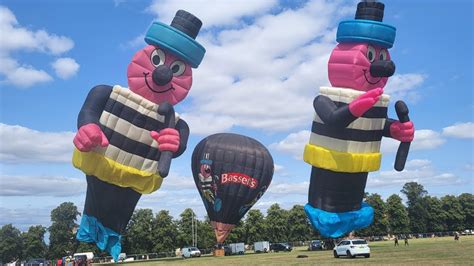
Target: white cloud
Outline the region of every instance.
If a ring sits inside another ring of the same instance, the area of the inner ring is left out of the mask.
[[[416,89],[426,80],[427,76],[422,74],[414,73],[408,74],[397,74],[389,78],[388,83],[383,91],[391,96],[391,101],[396,101],[402,99],[406,99],[412,102],[415,102],[421,97]]]
[[[0,205],[0,213],[3,215],[0,215],[0,226],[6,225],[11,223],[21,231],[27,231],[30,226],[41,225],[48,227],[51,224],[50,219],[50,215],[51,211],[54,207],[33,208],[29,207],[25,208],[7,208]]]
[[[415,159],[407,162],[404,171],[400,172],[394,170],[382,171],[373,174],[368,178],[367,187],[371,188],[395,186],[401,187],[408,182],[415,182],[425,185],[423,186],[442,185],[453,185],[461,183],[461,179],[452,173],[439,172],[435,169],[430,160],[422,159]]]
[[[307,130],[303,130],[298,132],[289,134],[287,137],[279,142],[270,144],[270,148],[281,152],[293,155],[293,157],[299,160],[303,158],[304,147],[309,141],[310,136],[311,132]]]
[[[1,34],[0,43],[0,60],[2,63],[0,67],[0,74],[4,76],[2,83],[6,83],[23,88],[30,87],[36,84],[48,82],[52,80],[51,76],[43,70],[39,70],[32,66],[25,63],[20,63],[12,56],[12,52],[20,53],[31,52],[36,52],[45,53],[53,55],[59,55],[71,50],[74,46],[74,42],[70,39],[66,37],[48,33],[44,30],[33,31],[25,27],[21,27],[12,11],[6,7],[0,5],[0,30]]]
[[[163,0],[154,0],[148,10],[157,16],[159,20],[163,21],[165,23],[170,23],[178,9],[184,9],[198,17],[203,21],[203,28],[216,26],[237,25],[241,24],[241,18],[259,15],[275,6],[279,2],[276,0],[252,1],[247,1],[244,3],[236,1],[230,1],[222,0],[218,1],[200,0],[186,1],[183,5],[183,1]]]
[[[42,132],[16,125],[9,125],[0,123],[0,138],[1,142],[0,149],[0,161],[11,163],[38,162],[60,162],[58,163],[70,162],[72,157],[73,145],[72,141],[75,134],[72,132]]]
[[[470,139],[474,138],[474,123],[472,122],[468,122],[464,123],[457,123],[451,126],[450,126],[443,128],[442,134],[445,136],[449,137],[462,138],[470,138]]]
[[[56,75],[63,79],[68,79],[72,77],[76,74],[80,67],[74,59],[70,58],[58,58],[57,60],[52,63],[52,67],[53,67],[56,73]]]
[[[267,193],[274,194],[288,194],[286,195],[300,194],[307,195],[308,193],[309,186],[309,182],[305,181],[306,182],[294,183],[288,183],[278,182],[280,183],[273,182],[269,188],[267,192]]]
[[[13,176],[0,176],[0,183],[2,188],[0,191],[0,196],[39,196],[62,197],[69,197],[77,195],[84,194],[86,190],[86,183],[85,178],[83,179],[71,178],[55,176]]]

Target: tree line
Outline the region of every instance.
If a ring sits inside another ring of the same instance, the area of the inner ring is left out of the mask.
[[[375,236],[451,231],[460,231],[466,229],[474,229],[474,194],[464,193],[458,196],[447,195],[440,198],[429,195],[422,185],[415,182],[409,182],[404,185],[401,191],[406,197],[406,207],[399,195],[393,194],[384,201],[378,193],[365,194],[365,199],[374,209],[374,224],[354,233],[359,236]],[[99,256],[107,256],[96,248],[94,244],[80,243],[75,240],[75,235],[79,213],[76,206],[70,202],[66,202],[51,211],[51,226],[47,228],[40,225],[32,226],[25,232],[21,232],[11,224],[3,225],[0,230],[0,262],[7,263],[18,259],[45,258],[55,259],[78,252],[90,251]],[[136,209],[123,235],[122,251],[128,254],[138,254],[172,252],[177,248],[192,245],[192,226],[197,234],[197,247],[201,249],[213,248],[215,241],[215,236],[208,217],[203,220],[192,220],[197,215],[188,207],[175,220],[166,209],[154,214],[151,209]],[[276,203],[267,208],[266,216],[258,209],[251,209],[227,238],[226,243],[243,242],[249,244],[259,241],[282,242],[294,242],[320,238],[319,233],[312,228],[301,205],[295,205],[288,210],[282,208]],[[45,244],[44,237],[49,230],[49,245]]]

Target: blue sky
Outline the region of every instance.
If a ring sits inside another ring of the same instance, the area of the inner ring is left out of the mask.
[[[127,86],[126,69],[134,53],[145,46],[143,35],[153,20],[169,23],[177,9],[186,9],[203,20],[203,27],[197,40],[206,47],[207,53],[200,67],[194,71],[194,84],[187,98],[175,108],[190,125],[191,133],[187,151],[173,162],[171,172],[160,190],[141,199],[137,208],[167,209],[176,217],[187,207],[192,207],[201,218],[205,212],[193,182],[190,167],[190,156],[195,145],[207,135],[218,132],[235,132],[255,138],[268,147],[274,158],[276,170],[270,189],[254,207],[265,211],[267,207],[276,202],[287,208],[293,205],[306,203],[310,169],[301,159],[304,144],[308,141],[313,112],[311,103],[320,86],[329,85],[326,66],[329,55],[335,44],[335,31],[339,20],[353,18],[357,1],[180,1],[174,0],[138,1],[49,1],[3,0],[0,10],[0,225],[11,223],[23,230],[33,224],[49,225],[49,212],[63,201],[73,201],[82,211],[86,186],[83,174],[71,166],[72,139],[76,130],[76,117],[89,90],[99,84]],[[396,118],[393,105],[398,98],[406,100],[417,131],[405,172],[398,173],[392,169],[397,142],[384,139],[382,149],[384,153],[381,171],[370,174],[366,191],[380,194],[385,198],[394,193],[398,193],[405,182],[418,181],[433,195],[474,193],[473,173],[474,169],[473,20],[473,3],[467,0],[445,1],[403,1],[385,0],[385,22],[398,28],[395,44],[390,51],[397,68],[395,76],[390,79],[385,91],[392,96],[390,116]]]

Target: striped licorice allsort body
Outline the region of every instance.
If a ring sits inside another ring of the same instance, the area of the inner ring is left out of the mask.
[[[159,188],[162,180],[157,171],[160,154],[157,142],[151,138],[150,132],[164,129],[164,117],[158,114],[158,105],[127,89],[118,86],[114,86],[106,102],[99,120],[99,125],[110,143],[105,147],[95,147],[91,152],[81,152],[76,150],[73,160],[74,164],[89,175],[93,175],[104,181],[124,187],[131,187],[140,193],[149,193]],[[179,118],[177,117],[175,123]]]

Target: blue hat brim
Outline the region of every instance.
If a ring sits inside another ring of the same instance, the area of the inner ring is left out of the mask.
[[[145,41],[149,44],[158,46],[173,53],[187,62],[194,68],[198,67],[202,60],[206,51],[205,48],[193,39],[184,33],[168,25],[164,24],[160,22],[154,22],[150,27],[145,36]]]
[[[382,23],[377,21],[367,20],[361,20],[358,19],[354,20],[341,21],[338,27],[336,41],[340,43],[353,42],[362,42],[369,43],[381,46],[387,48],[391,48],[395,40],[396,32],[396,28],[390,25]]]

